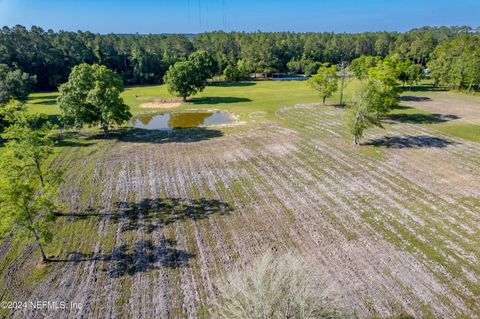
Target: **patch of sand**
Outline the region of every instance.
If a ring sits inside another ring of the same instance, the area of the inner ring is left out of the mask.
[[[151,102],[145,103],[140,105],[141,108],[152,109],[166,109],[175,108],[181,106],[181,102],[177,100],[172,100],[156,99]]]

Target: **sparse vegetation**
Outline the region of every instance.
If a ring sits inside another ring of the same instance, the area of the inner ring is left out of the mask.
[[[325,280],[325,275],[321,271],[302,261],[300,257],[290,253],[275,257],[269,253],[241,269],[234,270],[216,284],[219,291],[219,301],[213,312],[215,317],[228,319],[232,318],[245,319],[249,318],[256,319],[284,319],[288,318],[303,319],[338,319],[343,317],[338,307],[330,296],[331,291]]]

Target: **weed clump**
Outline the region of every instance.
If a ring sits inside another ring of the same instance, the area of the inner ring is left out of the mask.
[[[279,318],[311,319],[322,318],[335,319],[344,317],[339,309],[328,295],[328,288],[323,277],[311,268],[297,256],[288,253],[277,257],[268,254],[256,260],[247,266],[235,270],[219,280],[216,286],[219,291],[219,299],[213,310],[215,318],[281,319]]]

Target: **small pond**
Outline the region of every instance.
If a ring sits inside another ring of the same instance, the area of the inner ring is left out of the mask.
[[[233,121],[232,117],[228,112],[190,112],[168,113],[157,115],[144,115],[133,119],[132,124],[135,128],[150,130],[166,130],[186,128],[202,127],[210,125],[223,124],[229,123]]]

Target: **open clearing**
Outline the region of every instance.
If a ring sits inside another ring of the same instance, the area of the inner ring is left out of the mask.
[[[386,130],[375,129],[368,132],[361,147],[354,147],[342,120],[344,109],[292,102],[313,102],[314,97],[286,96],[283,105],[276,102],[255,104],[256,96],[241,95],[242,88],[214,93],[234,95],[243,100],[224,104],[204,103],[197,107],[215,107],[239,113],[249,124],[236,127],[195,129],[170,132],[142,132],[105,139],[89,133],[62,141],[54,164],[66,169],[66,179],[61,195],[70,211],[87,213],[82,217],[60,217],[56,242],[47,247],[49,254],[62,261],[43,267],[35,267],[39,259],[31,243],[6,241],[0,246],[2,282],[2,292],[9,300],[72,300],[84,305],[83,309],[61,312],[72,317],[125,318],[208,318],[208,308],[217,298],[214,283],[219,275],[266,252],[295,251],[321,270],[333,281],[331,291],[350,315],[364,318],[391,316],[406,313],[416,317],[471,318],[480,316],[480,144],[445,133],[441,128],[451,120],[432,122],[435,113],[455,114],[455,110],[425,107],[430,113],[404,107],[394,111]],[[12,313],[15,317],[56,317],[59,313],[19,310]],[[258,83],[256,95],[262,96],[271,84]],[[463,100],[449,95],[460,107]],[[432,93],[432,101],[436,101],[438,93]]]
[[[474,97],[458,93],[454,94],[450,92],[437,92],[435,93],[425,94],[414,96],[405,95],[402,99],[403,104],[435,113],[446,115],[452,115],[461,120],[464,121],[476,124],[480,124],[480,100],[478,97]]]

